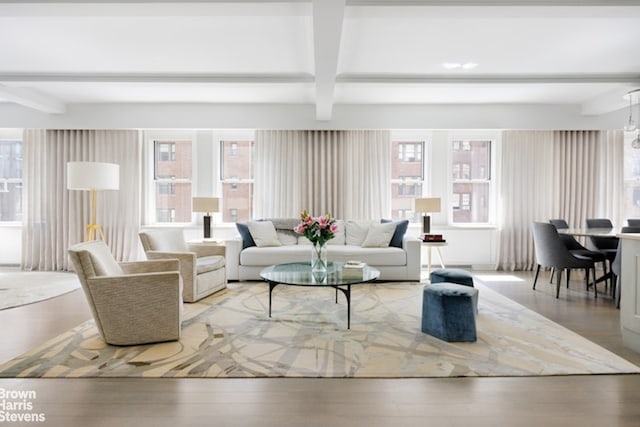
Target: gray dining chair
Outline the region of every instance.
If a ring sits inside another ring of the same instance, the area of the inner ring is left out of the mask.
[[[567,234],[558,233],[560,238],[567,248],[572,254],[592,259],[596,263],[601,262],[604,276],[608,275],[607,268],[607,259],[605,254],[596,250],[591,250],[582,245],[575,237]],[[557,230],[569,229],[570,228],[565,219],[551,219],[549,222],[555,226]],[[551,279],[553,278],[553,270],[552,272]]]
[[[640,219],[636,218],[629,218],[628,220],[627,218],[628,226],[633,227],[640,227]]]
[[[616,307],[620,309],[621,287],[617,283],[621,273],[621,251],[622,244],[621,239],[618,244],[617,254],[614,260],[611,265],[613,275],[612,282],[612,294],[616,301]],[[640,233],[640,226],[626,226],[621,228],[620,233]]]
[[[585,272],[585,282],[586,288],[588,291],[590,271],[593,271],[594,295],[597,299],[597,288],[595,284],[595,264],[593,260],[586,257],[572,254],[566,247],[561,239],[555,226],[551,223],[533,222],[533,234],[535,253],[537,265],[536,271],[533,283],[533,289],[536,290],[536,284],[541,267],[555,268],[556,274],[556,298],[558,298],[560,290],[562,271],[574,269],[583,269]],[[569,285],[569,280],[567,280],[567,288]]]

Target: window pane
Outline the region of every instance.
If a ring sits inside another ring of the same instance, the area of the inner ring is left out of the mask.
[[[467,223],[488,223],[490,219],[491,161],[491,141],[483,140],[461,140],[452,142],[452,159],[451,170],[453,183],[451,196],[452,222],[460,224]]]
[[[395,140],[392,144],[392,198],[391,202],[393,219],[408,219],[413,222],[417,222],[421,221],[420,215],[416,215],[413,211],[413,198],[422,197],[424,176],[424,163],[423,158],[424,146],[424,142],[420,141],[399,142]]]
[[[154,170],[155,192],[155,223],[186,223],[191,222],[192,172],[192,141],[154,141]]]
[[[253,141],[221,141],[221,157],[222,164],[221,169],[222,191],[222,221],[231,223],[236,222],[246,222],[252,218],[252,203],[253,181],[252,165],[253,151],[254,146]]]
[[[20,221],[22,217],[22,141],[0,141],[0,221]]]
[[[154,173],[155,179],[171,178],[192,180],[192,145],[191,141],[173,141],[169,142],[163,141],[155,141],[154,146],[155,158]]]

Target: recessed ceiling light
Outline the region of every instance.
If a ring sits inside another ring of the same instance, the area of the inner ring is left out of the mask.
[[[442,62],[442,67],[446,69],[456,69],[461,67],[462,65],[463,64],[452,62],[444,62],[443,64]]]
[[[442,67],[448,70],[460,69],[469,70],[476,68],[478,65],[477,63],[471,62],[462,63],[458,62],[444,62],[443,64],[442,62]]]

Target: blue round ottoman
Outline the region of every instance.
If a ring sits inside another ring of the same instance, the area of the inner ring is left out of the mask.
[[[422,332],[448,342],[476,342],[476,331],[474,295],[477,299],[477,289],[468,286],[451,283],[441,283],[435,286],[426,285],[423,290],[422,323],[421,328]]]
[[[434,284],[446,282],[447,283],[453,283],[467,286],[474,287],[474,283],[472,274],[466,270],[453,268],[446,268],[442,269],[433,270],[430,275],[430,283]],[[474,298],[474,304],[475,312],[478,313],[478,298],[477,294]]]
[[[471,273],[467,271],[462,269],[452,268],[446,268],[444,269],[437,269],[432,271],[430,275],[430,282],[433,283],[447,282],[474,287],[473,277]]]

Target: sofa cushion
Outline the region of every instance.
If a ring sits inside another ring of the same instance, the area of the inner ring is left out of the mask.
[[[409,220],[400,220],[393,223],[396,224],[396,229],[392,238],[389,244],[391,246],[401,248],[403,247],[403,240],[409,225]],[[383,219],[380,221],[383,223],[392,222],[391,220]]]
[[[361,246],[366,248],[375,247],[388,247],[391,240],[394,234],[397,226],[393,223],[382,223],[380,224],[372,224],[370,227],[366,237]]]
[[[307,245],[285,245],[276,247],[251,247],[244,250],[240,253],[240,264],[244,266],[266,266],[283,263],[296,262],[309,262],[311,258],[311,247]]]
[[[404,249],[392,247],[378,248],[364,248],[360,246],[345,245],[343,246],[328,246],[328,260],[344,262],[351,260],[356,260],[364,262],[369,265],[374,266],[405,266],[407,262],[407,255]]]
[[[346,245],[361,246],[365,239],[368,233],[370,226],[377,222],[370,220],[350,220],[346,222],[346,228],[345,232],[346,236]]]
[[[327,246],[328,261],[336,261],[345,262],[349,260],[359,260],[373,266],[402,266],[406,265],[406,252],[402,249],[392,247],[380,248],[362,248],[361,246],[341,245]],[[298,262],[309,262],[311,258],[311,248],[307,245],[287,245],[289,246],[271,247],[251,247],[244,250],[240,253],[240,264],[243,266],[267,266],[281,263]]]
[[[278,238],[275,227],[271,221],[249,221],[247,224],[252,237],[258,247],[263,247],[282,246]]]
[[[243,245],[243,249],[250,247],[256,246],[255,242],[252,237],[247,224],[243,223],[236,223],[236,227],[241,237]]]
[[[290,231],[278,229],[276,229],[276,231],[277,237],[282,246],[283,245],[296,245],[298,242],[298,238],[300,236],[293,231]]]
[[[196,268],[197,274],[202,274],[211,271],[217,270],[225,266],[225,256],[207,256],[205,257],[197,258],[196,263]]]

